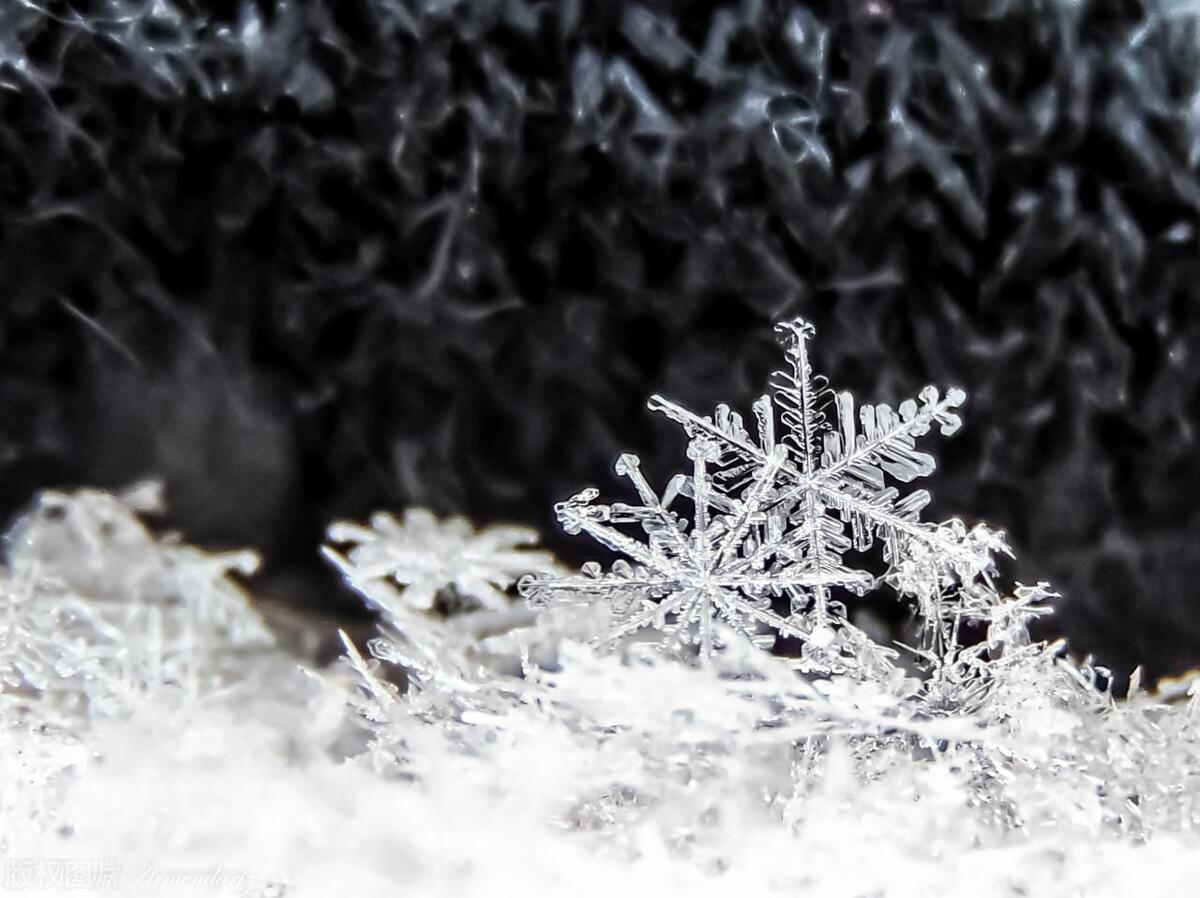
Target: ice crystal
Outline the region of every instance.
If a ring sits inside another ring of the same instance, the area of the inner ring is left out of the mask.
[[[258,558],[251,552],[211,553],[154,536],[138,517],[160,507],[156,487],[144,485],[121,496],[85,489],[72,494],[45,491],[7,536],[6,571],[0,579],[0,676],[9,688],[26,688],[56,695],[55,705],[86,711],[126,710],[144,694],[181,687],[194,695],[217,687],[235,675],[239,654],[271,646],[271,634],[232,575],[253,572]]]
[[[350,676],[357,685],[350,707],[370,734],[370,756],[377,769],[404,768],[406,738],[394,729],[398,707],[426,720],[447,723],[464,715],[488,714],[490,676],[500,671],[515,672],[521,652],[529,653],[529,642],[513,635],[534,623],[534,615],[508,592],[522,573],[557,570],[560,566],[550,553],[533,548],[538,535],[527,527],[492,526],[477,530],[462,517],[441,521],[424,509],[408,509],[400,520],[382,512],[372,515],[369,527],[343,522],[332,524],[322,554],[380,615],[379,636],[370,642],[371,658],[365,658],[342,633]],[[400,704],[396,687],[377,671],[380,661],[402,672],[407,685],[407,703]]]
[[[962,390],[926,387],[896,410],[884,404],[856,407],[852,394],[830,392],[824,378],[814,374],[807,349],[814,327],[800,319],[777,326],[788,365],[772,377],[771,390],[753,405],[753,433],[738,413],[721,404],[711,416],[699,416],[662,397],[653,395],[648,406],[681,425],[687,434],[691,472],[675,476],[661,495],[645,480],[636,455],[621,455],[615,470],[631,480],[641,504],[593,504],[599,492],[591,487],[555,507],[557,516],[568,533],[584,533],[622,557],[605,573],[593,562],[578,576],[539,575],[522,580],[522,592],[537,605],[602,601],[612,606],[613,625],[599,642],[608,646],[645,627],[663,630],[677,643],[693,643],[707,656],[716,646],[711,623],[718,617],[768,647],[777,634],[800,638],[812,666],[835,670],[848,664],[887,666],[889,656],[850,624],[836,590],[862,595],[883,581],[918,599],[925,618],[942,614],[936,603],[950,587],[968,584],[991,570],[993,552],[1004,547],[1002,538],[981,527],[969,532],[957,519],[938,525],[919,519],[930,495],[923,489],[901,494],[899,487],[933,472],[935,459],[916,448],[916,441],[935,427],[948,437],[958,429]],[[888,573],[878,577],[861,567],[861,558],[879,542]],[[690,526],[671,506],[681,494],[692,502]],[[640,526],[646,539],[631,537],[620,525]]]
[[[476,532],[468,520],[457,517],[439,521],[428,509],[408,509],[400,520],[386,513],[372,514],[368,527],[346,522],[334,523],[327,532],[331,544],[350,546],[344,553],[326,545],[322,552],[355,584],[389,580],[401,587],[394,599],[416,610],[431,610],[440,594],[451,589],[456,593],[450,599],[494,611],[505,611],[512,603],[507,591],[521,574],[555,566],[551,554],[531,548],[539,539],[535,530],[517,526],[492,526]]]

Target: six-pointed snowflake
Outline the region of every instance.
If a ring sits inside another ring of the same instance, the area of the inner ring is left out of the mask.
[[[478,531],[464,518],[439,519],[426,509],[407,509],[401,521],[386,513],[373,514],[367,526],[346,522],[334,523],[327,533],[332,544],[347,547],[344,554],[329,545],[321,550],[346,578],[388,612],[402,605],[421,611],[432,609],[440,591],[452,588],[460,599],[469,600],[486,609],[503,612],[511,603],[506,591],[520,575],[531,571],[553,569],[556,561],[550,553],[532,548],[539,540],[536,531],[520,526],[492,526]],[[399,592],[378,588],[388,580],[402,588]]]
[[[835,589],[862,594],[879,581],[847,558],[882,540],[884,561],[893,567],[914,552],[931,561],[938,571],[977,573],[980,553],[953,535],[953,528],[922,522],[918,516],[930,497],[923,489],[903,495],[889,480],[904,484],[933,472],[934,458],[916,449],[915,442],[935,425],[948,436],[961,426],[955,411],[966,395],[955,388],[942,395],[930,385],[895,411],[885,404],[856,407],[850,393],[833,394],[812,370],[807,350],[815,329],[802,319],[777,326],[789,366],[772,377],[771,392],[754,403],[754,433],[724,404],[711,416],[699,416],[656,394],[648,406],[682,425],[689,438],[690,474],[676,476],[660,497],[642,476],[636,456],[622,455],[615,468],[632,481],[642,504],[595,505],[596,489],[587,489],[555,508],[568,533],[584,532],[622,557],[605,573],[593,562],[578,576],[536,575],[522,581],[522,593],[535,604],[605,601],[613,608],[612,627],[598,642],[608,646],[643,628],[655,628],[708,654],[713,650],[712,620],[719,617],[768,646],[774,637],[771,632],[803,638],[807,655],[832,667],[839,654],[861,654],[870,641],[847,623]],[[692,501],[692,520],[688,524],[670,507],[680,494]],[[619,525],[639,525],[645,540],[627,534]],[[832,424],[824,413],[829,404],[836,410]]]

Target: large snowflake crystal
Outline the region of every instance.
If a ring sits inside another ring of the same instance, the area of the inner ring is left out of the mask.
[[[622,557],[605,573],[596,562],[586,565],[581,576],[536,575],[521,581],[522,593],[536,605],[606,601],[613,611],[611,627],[597,642],[608,647],[637,631],[651,627],[708,655],[716,646],[712,623],[718,617],[766,647],[778,633],[803,639],[807,659],[828,669],[852,655],[858,664],[887,655],[847,622],[837,589],[861,595],[883,579],[856,567],[854,559],[880,541],[892,584],[921,595],[922,607],[942,594],[947,581],[968,582],[990,566],[990,554],[980,551],[980,533],[919,520],[930,495],[922,489],[902,494],[894,483],[906,484],[935,470],[933,457],[916,449],[916,441],[935,427],[948,436],[961,426],[955,411],[966,395],[955,388],[942,395],[931,385],[895,410],[881,403],[857,409],[850,393],[831,393],[824,379],[813,374],[807,348],[815,329],[802,319],[777,326],[789,366],[772,377],[771,392],[753,404],[753,433],[738,414],[721,404],[712,416],[699,416],[656,394],[648,406],[680,424],[688,434],[692,471],[673,478],[661,497],[644,479],[636,455],[621,455],[615,470],[631,480],[641,504],[594,504],[598,491],[589,488],[555,508],[568,533],[583,532]],[[681,494],[692,502],[690,523],[670,507]],[[622,526],[641,527],[645,540],[630,535]]]

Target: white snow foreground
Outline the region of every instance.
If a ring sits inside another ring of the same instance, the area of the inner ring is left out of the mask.
[[[88,858],[117,860],[123,879],[118,894],[160,896],[198,894],[420,896],[612,894],[954,896],[1070,896],[1187,895],[1200,870],[1195,836],[1171,828],[1158,831],[1144,844],[1110,831],[1077,806],[1079,793],[1038,779],[1034,799],[1060,805],[1075,825],[1045,823],[1023,830],[998,830],[970,800],[970,784],[955,763],[903,761],[870,778],[862,777],[847,746],[829,754],[820,777],[800,789],[787,763],[789,736],[737,735],[749,709],[703,671],[650,669],[589,670],[561,680],[577,695],[607,691],[608,712],[596,716],[614,729],[605,736],[525,705],[484,722],[469,747],[437,725],[398,716],[392,723],[409,738],[411,778],[382,775],[367,763],[342,761],[317,747],[332,720],[293,705],[210,706],[187,713],[149,703],[135,717],[94,727],[87,740],[98,761],[77,772],[56,813],[74,829],[68,838],[47,829],[15,843],[8,857]],[[633,714],[618,712],[631,686],[648,702]]]
[[[726,406],[705,418],[657,397],[650,404],[685,428],[690,468],[658,495],[629,454],[617,462],[641,503],[597,505],[591,489],[558,506],[562,523],[624,557],[569,574],[517,527],[474,528],[420,511],[331,527],[325,556],[380,615],[380,635],[363,648],[344,635],[345,657],[328,670],[305,670],[279,647],[235,577],[255,568],[250,553],[210,554],[152,534],[138,516],[155,508],[154,492],[45,494],[9,535],[0,588],[0,889],[7,894],[365,896],[733,894],[863,898],[1189,895],[1200,876],[1200,691],[1191,680],[1113,700],[1108,673],[1028,634],[1053,595],[1044,584],[997,589],[993,556],[1007,549],[999,532],[919,518],[929,496],[897,487],[934,470],[916,438],[957,429],[961,392],[922,390],[919,402],[856,409],[848,394],[830,396],[807,360],[811,327],[796,321],[781,328],[789,367],[754,409],[755,434]],[[882,596],[913,610],[910,644],[886,644],[855,616]],[[537,613],[513,600],[514,581],[520,580]]]
[[[304,676],[293,662],[264,646],[235,665],[203,666],[189,683],[125,674],[142,688],[90,705],[91,695],[109,696],[102,677],[69,674],[7,691],[2,735],[5,893],[274,896],[418,896],[668,894],[786,896],[1109,896],[1186,894],[1200,872],[1200,845],[1195,837],[1196,706],[1160,706],[1146,697],[1120,706],[1087,685],[1085,675],[1045,647],[1013,666],[1013,692],[991,711],[941,718],[919,711],[917,682],[811,678],[729,630],[717,631],[725,650],[694,666],[641,648],[606,655],[559,635],[605,629],[605,617],[551,621],[482,638],[460,624],[471,615],[421,618],[421,650],[409,644],[401,603],[373,651],[405,665],[412,679],[405,694],[383,679],[387,666],[349,644],[346,665]],[[208,659],[237,651],[226,631],[205,644]]]
[[[921,709],[916,679],[808,678],[731,630],[716,631],[725,648],[707,661],[688,664],[638,646],[602,656],[573,638],[603,632],[605,616],[549,614],[533,628],[518,615],[481,636],[475,611],[442,616],[398,602],[374,653],[404,664],[412,680],[403,694],[383,678],[388,665],[349,647],[346,665],[309,676],[263,640],[262,624],[218,557],[152,538],[127,504],[109,495],[47,495],[10,537],[1,651],[7,670],[0,749],[4,892],[13,894],[262,895],[690,894],[952,896],[1184,894],[1199,873],[1196,704],[1113,703],[1050,646],[1032,649],[1006,669],[1005,698],[970,714],[937,716]],[[74,639],[13,628],[29,604],[74,624]],[[381,597],[374,574],[359,584]],[[123,625],[161,620],[158,629]]]

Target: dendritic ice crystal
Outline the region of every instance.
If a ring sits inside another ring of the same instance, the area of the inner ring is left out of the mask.
[[[726,405],[719,405],[712,416],[699,416],[656,394],[648,406],[681,425],[687,434],[691,472],[674,476],[661,496],[648,484],[635,455],[621,455],[615,471],[631,480],[640,503],[595,504],[599,492],[591,487],[555,507],[567,533],[584,533],[622,557],[606,572],[594,561],[575,576],[535,575],[523,579],[520,590],[534,605],[609,603],[612,624],[597,642],[606,648],[644,628],[664,632],[671,644],[696,646],[706,656],[719,646],[712,622],[719,619],[767,648],[779,634],[802,639],[806,658],[816,666],[837,670],[840,659],[870,655],[884,663],[891,650],[879,648],[848,621],[842,593],[861,595],[883,582],[918,599],[921,613],[936,617],[948,583],[967,584],[990,569],[992,551],[1004,544],[984,529],[967,530],[958,520],[936,525],[919,519],[930,497],[924,489],[901,493],[899,487],[933,472],[935,460],[915,446],[935,426],[946,437],[958,430],[964,391],[928,386],[894,410],[885,404],[856,406],[851,393],[830,391],[824,378],[814,374],[808,353],[814,326],[799,318],[776,326],[788,366],[772,376],[770,392],[753,404],[753,428]],[[862,568],[875,545],[881,545],[886,572],[879,577]],[[690,522],[672,507],[680,495],[692,503]],[[645,538],[626,532],[639,527]]]
[[[506,592],[521,574],[556,566],[550,553],[534,548],[539,535],[531,528],[509,525],[488,527],[477,531],[468,520],[458,517],[440,520],[426,509],[408,509],[400,519],[383,512],[372,515],[368,526],[342,521],[331,525],[327,533],[331,545],[324,546],[321,553],[352,583],[369,594],[373,601],[387,611],[401,605],[420,611],[432,610],[440,594],[451,590],[455,601],[494,611],[506,611],[512,602]],[[390,581],[400,590],[381,588]]]

